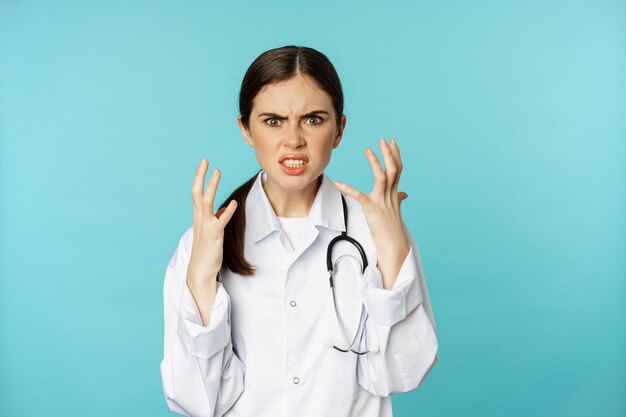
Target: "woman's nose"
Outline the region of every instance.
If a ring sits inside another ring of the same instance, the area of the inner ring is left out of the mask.
[[[284,141],[286,145],[292,148],[296,148],[301,146],[305,144],[304,133],[300,126],[296,123],[294,124],[287,130],[285,139]]]

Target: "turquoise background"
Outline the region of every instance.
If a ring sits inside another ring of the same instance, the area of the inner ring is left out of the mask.
[[[396,137],[405,163],[400,189],[410,194],[401,211],[419,246],[437,322],[440,362],[418,390],[393,397],[395,416],[624,416],[626,412],[625,317],[626,193],[626,7],[624,1],[312,2],[236,2],[0,1],[0,416],[171,416],[163,398],[159,370],[162,353],[162,287],[166,264],[192,219],[191,182],[201,157],[224,172],[218,193],[219,201],[259,169],[252,149],[245,144],[236,125],[238,92],[245,69],[262,51],[287,44],[311,46],[325,53],[335,63],[345,90],[347,123],[345,135],[326,173],[368,193],[374,181],[363,150],[370,145],[378,155],[377,139]]]

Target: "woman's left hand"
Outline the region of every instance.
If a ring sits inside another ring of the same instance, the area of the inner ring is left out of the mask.
[[[409,251],[409,242],[404,229],[400,209],[401,202],[408,197],[407,193],[397,191],[402,169],[402,165],[399,148],[392,138],[389,145],[383,138],[379,144],[383,155],[385,167],[384,171],[377,157],[370,148],[366,148],[366,154],[373,171],[375,181],[373,190],[369,194],[365,194],[344,183],[336,182],[337,188],[356,200],[361,204],[378,253],[378,267],[382,273],[385,288],[391,288],[398,272]]]

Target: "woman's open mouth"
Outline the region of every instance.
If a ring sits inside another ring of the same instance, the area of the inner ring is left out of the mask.
[[[309,162],[299,159],[286,159],[279,163],[283,171],[288,175],[301,175],[307,168]]]
[[[278,163],[280,164],[282,171],[288,175],[295,176],[300,175],[306,171],[309,161],[307,156],[303,154],[289,153],[288,154],[284,154],[280,157]]]

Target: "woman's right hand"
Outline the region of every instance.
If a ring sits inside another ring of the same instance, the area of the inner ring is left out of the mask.
[[[193,211],[193,245],[187,275],[187,281],[191,284],[203,286],[215,279],[222,265],[223,255],[224,229],[236,210],[237,204],[236,200],[231,200],[227,206],[214,213],[213,208],[217,187],[221,174],[219,170],[215,169],[204,192],[203,188],[208,167],[208,161],[203,159],[196,172],[192,187]]]

